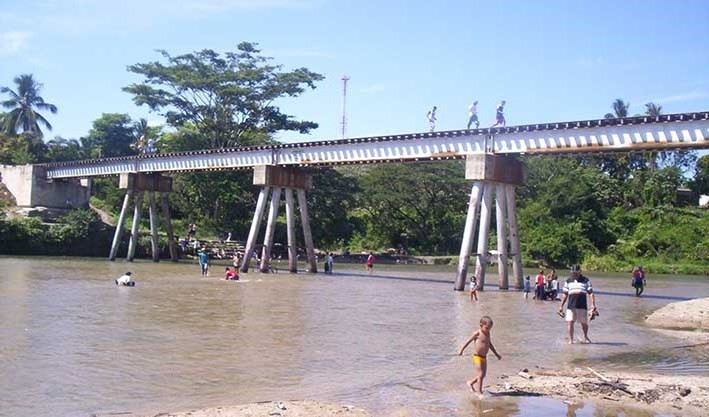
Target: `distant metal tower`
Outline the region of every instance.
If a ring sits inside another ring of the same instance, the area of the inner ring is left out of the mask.
[[[346,105],[347,83],[349,79],[350,81],[350,77],[346,75],[342,75],[344,76],[340,79],[343,81],[343,99],[342,110],[341,131],[342,139],[345,139],[346,135],[347,116],[346,115]]]

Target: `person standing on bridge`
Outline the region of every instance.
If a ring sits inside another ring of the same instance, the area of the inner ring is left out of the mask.
[[[494,124],[490,127],[502,126],[503,128],[506,124],[506,121],[504,115],[504,107],[507,101],[503,100],[502,100],[496,109],[496,120]]]
[[[475,123],[475,129],[479,128],[479,122],[477,112],[477,107],[478,101],[476,100],[470,105],[468,109],[469,111],[469,119],[467,125],[467,129],[470,129],[472,123]]]
[[[433,107],[427,114],[427,119],[429,123],[429,130],[430,132],[434,132],[435,128],[435,124],[437,120],[436,115],[437,106],[434,106]]]

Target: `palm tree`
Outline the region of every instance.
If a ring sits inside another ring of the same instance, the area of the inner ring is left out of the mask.
[[[628,117],[628,111],[631,103],[626,103],[621,99],[617,99],[612,103],[613,113],[609,113],[605,114],[604,118],[607,119],[623,118]]]
[[[0,93],[5,93],[10,95],[10,99],[1,103],[4,108],[12,109],[6,116],[2,127],[9,134],[17,134],[21,132],[30,132],[35,134],[41,138],[43,134],[39,126],[39,122],[49,130],[53,128],[46,118],[35,110],[47,110],[54,114],[57,113],[57,108],[54,104],[46,103],[39,94],[42,87],[42,84],[35,81],[32,74],[24,74],[14,78],[14,81],[17,86],[16,92],[7,87],[0,87]]]

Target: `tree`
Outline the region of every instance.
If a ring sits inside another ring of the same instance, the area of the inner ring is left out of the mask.
[[[645,158],[639,154],[619,154],[592,156],[584,158],[587,164],[597,167],[614,178],[620,180],[627,180],[632,174],[633,170],[640,169],[644,169],[648,166]],[[604,119],[628,118],[630,105],[618,97],[612,104],[613,112],[604,114]]]
[[[81,142],[76,139],[66,139],[58,136],[47,142],[46,159],[51,162],[79,160],[83,159],[90,158],[90,150],[83,147]]]
[[[23,74],[13,79],[17,87],[17,92],[7,87],[0,87],[0,93],[9,94],[11,98],[2,102],[2,107],[9,109],[13,109],[4,117],[3,124],[3,128],[7,133],[15,135],[21,132],[31,132],[41,138],[43,135],[39,125],[40,123],[50,130],[52,126],[42,114],[38,113],[35,109],[46,111],[56,114],[58,110],[54,104],[46,103],[39,94],[42,88],[42,84],[35,81],[31,74]]]
[[[395,247],[401,244],[408,244],[413,253],[442,254],[450,254],[459,249],[459,237],[464,224],[466,212],[466,194],[470,192],[469,185],[463,178],[464,167],[462,163],[457,162],[438,162],[422,164],[388,164],[375,166],[367,170],[360,180],[362,188],[362,207],[359,218],[367,225],[365,241],[380,243],[376,246]]]
[[[694,178],[692,182],[692,187],[697,196],[703,194],[709,194],[709,154],[707,154],[698,159],[696,163],[695,174]]]
[[[618,98],[612,103],[613,113],[606,113],[604,117],[606,119],[624,118],[628,116],[630,104],[623,101],[622,99]]]
[[[137,153],[131,146],[135,139],[134,123],[127,114],[103,113],[101,117],[93,122],[93,126],[89,133],[89,137],[85,142],[91,149],[91,157],[113,157],[118,156],[133,155]]]
[[[187,125],[193,125],[207,137],[211,148],[251,145],[269,141],[274,132],[285,130],[307,133],[318,126],[315,122],[294,120],[292,116],[282,113],[273,101],[283,97],[295,97],[304,92],[306,87],[315,88],[315,82],[325,78],[321,75],[302,68],[287,72],[281,71],[282,66],[266,64],[270,58],[261,56],[256,43],[243,42],[237,46],[238,52],[229,52],[223,55],[208,49],[174,57],[164,50],[157,51],[166,59],[167,63],[155,62],[136,64],[128,67],[129,71],[145,76],[144,83],[130,85],[122,90],[134,95],[133,100],[137,105],[146,105],[153,111],[161,112],[169,124],[177,128]]]

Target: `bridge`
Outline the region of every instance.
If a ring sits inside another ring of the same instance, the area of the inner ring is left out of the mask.
[[[162,175],[179,172],[254,169],[254,184],[261,188],[247,242],[242,271],[247,273],[269,195],[270,199],[260,270],[267,272],[281,192],[285,194],[290,272],[296,272],[294,192],[296,190],[310,272],[317,272],[312,238],[309,225],[305,192],[310,189],[312,180],[302,168],[310,167],[376,163],[393,163],[442,160],[466,160],[465,178],[473,181],[454,288],[459,291],[464,288],[476,227],[479,220],[475,273],[482,288],[485,282],[485,268],[493,193],[495,197],[499,288],[508,289],[508,258],[511,256],[515,288],[522,287],[522,265],[519,244],[514,187],[525,184],[526,170],[521,158],[531,155],[567,154],[705,149],[709,148],[709,111],[666,115],[534,124],[517,126],[366,137],[347,139],[145,155],[38,164],[33,167],[35,176],[58,184],[73,179],[117,175],[121,177],[120,185],[126,192],[109,259],[115,260],[126,214],[134,195],[134,216],[127,258],[133,260],[144,191],[150,199],[150,221],[153,245],[153,259],[157,261],[157,216],[155,192],[162,193],[162,207],[172,259],[176,260],[167,196],[172,189],[171,177]]]

